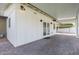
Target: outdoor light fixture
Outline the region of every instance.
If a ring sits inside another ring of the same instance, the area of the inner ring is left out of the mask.
[[[52,23],[53,22],[49,23],[52,24]]]
[[[55,19],[52,21],[57,21]]]
[[[42,22],[42,19],[39,21]]]
[[[25,11],[24,5],[23,7],[22,5],[20,6],[21,10]]]

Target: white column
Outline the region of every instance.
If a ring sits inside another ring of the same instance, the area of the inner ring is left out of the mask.
[[[79,39],[79,11],[77,9],[76,18],[76,35]]]

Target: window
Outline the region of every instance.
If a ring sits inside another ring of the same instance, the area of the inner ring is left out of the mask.
[[[9,17],[8,24],[9,29],[11,26],[11,19]]]
[[[47,33],[49,36],[50,32],[50,25],[51,24],[47,23]]]

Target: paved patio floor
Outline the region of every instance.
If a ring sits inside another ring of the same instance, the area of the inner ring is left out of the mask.
[[[74,36],[62,35],[57,34],[55,35],[50,37],[50,38],[38,40],[34,42],[27,44],[26,44],[22,46],[16,47],[16,48],[12,46],[12,44],[6,39],[5,38],[1,39],[0,40],[0,55],[79,55],[79,39]]]

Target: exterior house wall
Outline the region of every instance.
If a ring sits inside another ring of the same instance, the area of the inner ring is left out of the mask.
[[[7,32],[8,36],[7,36],[9,41],[10,41],[15,47],[18,46],[29,43],[33,41],[35,41],[43,38],[46,37],[53,35],[55,32],[53,30],[53,24],[50,23],[52,22],[53,23],[51,18],[46,16],[42,14],[37,12],[38,11],[33,10],[30,8],[24,5],[23,6],[25,7],[25,11],[21,10],[20,8],[21,4],[12,4],[11,7],[10,7],[5,11],[5,15],[6,15],[11,18],[11,22],[12,20],[11,25],[12,25],[11,28],[8,28],[8,23],[7,24]],[[43,36],[43,22],[46,22],[50,24],[50,35]],[[43,20],[44,21],[40,22],[41,18]],[[11,9],[11,13],[10,11]],[[8,20],[6,21],[8,22]]]
[[[15,9],[16,5],[14,4],[11,5],[5,10],[4,15],[5,16],[9,17],[6,19],[7,24],[6,22],[6,28],[7,26],[6,30],[7,28],[7,39],[15,46],[17,42],[17,40],[16,42],[17,38],[16,25],[16,18]],[[9,25],[9,21],[10,23],[10,28]]]

